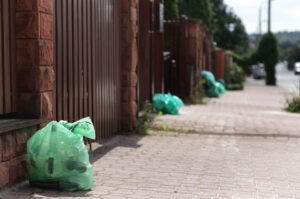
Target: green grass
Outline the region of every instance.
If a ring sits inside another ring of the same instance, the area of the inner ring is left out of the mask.
[[[292,98],[287,100],[287,107],[285,109],[286,111],[294,113],[300,113],[300,97],[294,97]]]

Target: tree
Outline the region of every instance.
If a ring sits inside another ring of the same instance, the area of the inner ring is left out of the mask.
[[[164,0],[164,14],[166,19],[177,18],[179,17],[178,0]]]
[[[296,62],[300,62],[300,48],[299,46],[296,46],[292,47],[287,50],[287,55],[288,67],[291,71],[294,67],[294,63]]]
[[[273,33],[265,33],[267,34],[263,35],[259,44],[257,51],[257,58],[260,62],[264,63],[266,72],[266,84],[269,85],[276,85],[276,68],[275,70],[276,65],[279,60],[279,52],[278,41],[276,37]]]
[[[213,4],[213,10],[215,14],[216,28],[216,32],[214,36],[214,40],[216,41],[218,47],[225,49],[234,51],[234,52],[239,54],[243,54],[247,53],[248,49],[249,39],[244,26],[240,18],[230,9],[225,5],[223,0],[211,0]]]
[[[215,16],[213,9],[213,5],[210,0],[179,0],[179,9],[180,15],[185,15],[190,18],[199,19],[201,19],[206,26],[208,27],[208,31],[211,36],[213,36],[215,32],[216,28],[215,20],[214,16]]]

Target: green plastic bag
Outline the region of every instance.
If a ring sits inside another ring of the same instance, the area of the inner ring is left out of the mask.
[[[69,123],[65,121],[55,122],[56,121],[51,122],[44,128],[40,130],[31,137],[27,143],[27,161],[29,169],[29,180],[31,185],[46,188],[51,188],[60,189],[68,191],[89,190],[93,187],[93,179],[92,166],[89,161],[89,155],[83,141],[83,136],[91,139],[95,139],[95,130],[92,122],[90,118],[85,118],[73,123]]]
[[[216,86],[219,92],[219,93],[224,94],[226,93],[226,90],[224,86],[222,86],[224,85],[219,82],[215,82],[215,86]]]
[[[226,84],[224,79],[217,79],[216,81],[220,83],[225,87],[226,87]]]
[[[206,91],[206,96],[210,98],[218,98],[220,97],[220,93],[219,90],[217,86],[213,86],[209,87]]]
[[[165,114],[179,115],[179,111],[178,108],[184,106],[183,102],[182,101],[179,97],[175,96],[173,96],[169,93],[170,94],[155,94],[153,97],[153,105],[156,110]]]
[[[214,76],[211,72],[207,71],[203,71],[201,72],[201,76],[205,81],[205,83],[209,86],[213,86],[215,82],[216,81]]]

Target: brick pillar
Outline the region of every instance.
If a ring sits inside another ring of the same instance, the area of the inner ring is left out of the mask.
[[[137,71],[136,71],[138,59],[137,36],[137,4],[138,0],[121,0],[121,53],[122,57],[121,64],[121,91],[122,101],[121,108],[122,106],[121,121],[122,129],[127,130],[134,130],[137,126],[137,117],[136,119],[137,111],[136,95],[137,79]]]
[[[16,0],[16,46],[17,66],[18,106],[18,113],[31,114],[47,120],[52,120],[53,118],[54,101],[53,100],[55,80],[55,75],[53,67],[53,17],[53,0]]]
[[[224,79],[225,77],[225,54],[224,50],[217,48],[214,53],[215,53],[215,77],[218,79]]]

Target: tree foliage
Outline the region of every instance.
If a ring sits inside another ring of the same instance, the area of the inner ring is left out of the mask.
[[[185,15],[190,18],[201,19],[208,28],[208,32],[214,39],[217,43],[217,46],[227,50],[231,50],[239,54],[245,54],[248,50],[248,46],[249,40],[244,26],[240,18],[230,9],[226,5],[223,0],[164,0],[165,8],[165,18],[178,18],[178,8],[180,15]]]
[[[164,14],[166,19],[178,18],[179,16],[178,0],[164,0]]]
[[[296,62],[300,62],[300,48],[299,46],[295,46],[293,47],[292,47],[288,49],[287,50],[287,55],[288,67],[291,71],[293,69],[295,61]]]
[[[208,27],[208,31],[210,35],[214,35],[216,29],[215,16],[213,9],[213,5],[210,0],[179,0],[179,9],[180,15],[185,15],[190,18],[199,19],[201,19],[206,26]]]
[[[276,71],[275,67],[279,60],[279,52],[278,41],[275,35],[271,33],[265,33],[267,34],[263,35],[260,41],[258,48],[256,52],[256,57],[257,61],[264,63],[266,72],[266,84],[269,85],[276,85]]]
[[[249,40],[244,26],[240,18],[230,9],[226,5],[223,0],[211,0],[213,4],[213,10],[215,14],[216,24],[216,31],[214,36],[214,40],[217,42],[217,46],[227,50],[231,50],[239,54],[245,54],[248,50],[248,46]]]

